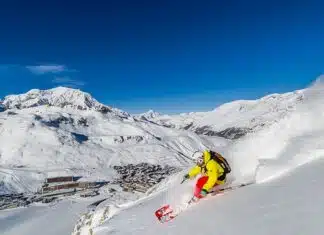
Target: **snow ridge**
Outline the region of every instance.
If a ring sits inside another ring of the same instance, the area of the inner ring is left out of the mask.
[[[280,94],[271,94],[256,100],[239,100],[226,103],[208,112],[196,112],[184,113],[177,115],[161,115],[150,118],[149,120],[160,125],[172,128],[189,130],[200,135],[219,136],[231,139],[237,139],[247,134],[248,133],[255,132],[273,124],[293,112],[299,103],[303,102],[305,90],[295,90],[297,91]]]
[[[150,110],[144,113],[138,114],[134,114],[133,116],[135,120],[149,121],[152,122],[152,120],[162,115],[160,114],[162,113],[157,112],[153,110]]]

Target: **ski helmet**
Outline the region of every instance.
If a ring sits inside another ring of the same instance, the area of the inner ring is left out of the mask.
[[[193,155],[193,159],[194,159],[196,164],[200,166],[202,166],[204,163],[203,152],[201,151],[196,151]]]

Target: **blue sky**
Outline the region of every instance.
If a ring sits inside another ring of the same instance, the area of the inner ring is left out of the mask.
[[[33,88],[46,89],[61,85],[78,88],[90,93],[101,102],[136,114],[151,109],[165,113],[213,110],[219,104],[237,99],[254,99],[273,92],[285,92],[306,87],[323,72],[324,38],[323,3],[319,1],[251,1],[189,1],[170,0],[158,1],[95,1],[88,2],[76,1],[15,1],[1,2],[0,13],[0,80],[1,84],[0,97],[10,94],[25,92]]]

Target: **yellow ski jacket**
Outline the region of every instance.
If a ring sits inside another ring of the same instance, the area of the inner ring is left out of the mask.
[[[208,180],[202,188],[208,191],[216,184],[216,183],[220,185],[225,183],[225,180],[218,180],[218,179],[224,172],[224,170],[215,160],[211,159],[211,155],[208,151],[204,151],[203,153],[204,161],[204,165],[201,167],[197,165],[190,169],[189,173],[188,174],[190,178],[194,177],[200,173],[200,174],[208,176]]]

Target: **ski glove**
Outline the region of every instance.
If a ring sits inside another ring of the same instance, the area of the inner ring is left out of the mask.
[[[200,196],[205,197],[208,193],[208,191],[204,189],[202,191],[201,189]]]

